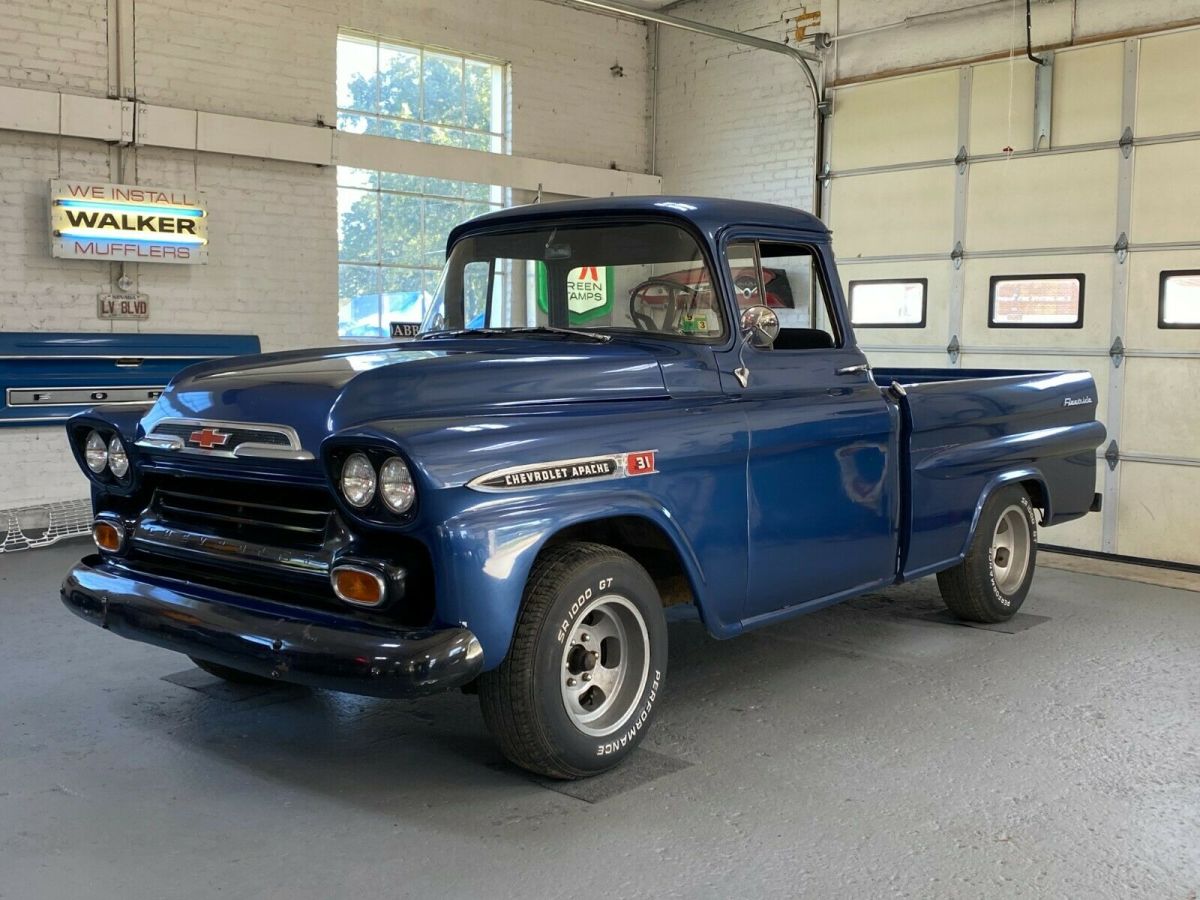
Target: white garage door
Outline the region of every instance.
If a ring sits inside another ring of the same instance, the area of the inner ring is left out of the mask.
[[[1022,57],[838,88],[827,136],[830,171],[823,213],[830,228],[860,341],[876,366],[955,366],[973,368],[1086,368],[1094,374],[1100,393],[1098,416],[1108,427],[1110,443],[1100,449],[1097,489],[1105,494],[1105,513],[1044,531],[1045,544],[1200,565],[1196,510],[1200,510],[1200,419],[1192,393],[1200,380],[1200,112],[1193,87],[1200,82],[1200,30],[1191,29],[1045,54],[1051,63],[1042,69]]]

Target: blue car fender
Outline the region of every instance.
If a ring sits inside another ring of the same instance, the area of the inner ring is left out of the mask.
[[[981,492],[974,509],[971,524],[966,538],[960,550],[959,559],[964,558],[978,528],[984,507],[994,492],[1009,484],[1034,482],[1039,486],[1041,497],[1033,497],[1034,504],[1041,507],[1043,524],[1051,520],[1052,516],[1051,497],[1045,476],[1037,466],[1025,466],[996,474],[987,483]]]
[[[435,558],[435,578],[438,585],[439,617],[448,623],[462,624],[478,638],[484,650],[484,671],[497,667],[506,655],[517,621],[525,587],[537,556],[555,536],[572,527],[615,517],[642,517],[660,529],[674,546],[703,617],[705,574],[699,558],[669,510],[652,497],[633,491],[568,491],[551,495],[543,494],[519,503],[510,498],[477,504],[444,520],[436,528],[439,551]]]

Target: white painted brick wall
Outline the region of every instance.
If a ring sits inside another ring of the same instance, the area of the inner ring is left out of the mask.
[[[664,192],[758,200],[811,209],[813,202],[814,125],[811,98],[800,66],[787,57],[673,29],[660,28],[656,136],[656,167],[664,178]],[[697,0],[671,8],[674,15],[781,41],[787,32],[781,16],[796,13],[796,3],[759,0]]]
[[[838,80],[911,67],[933,65],[1000,52],[1023,54],[1025,46],[1024,3],[994,4],[982,10],[944,15],[949,11],[971,5],[958,0],[896,0],[886,3],[870,0],[826,0],[822,29],[840,34],[859,32],[909,20],[905,26],[878,31],[837,42],[830,74]],[[1069,3],[1052,0],[1032,0],[1032,36],[1034,46],[1066,43],[1137,29],[1162,27],[1200,17],[1200,5],[1194,0],[1089,0]]]
[[[191,0],[137,0],[137,79],[139,95],[150,102],[305,123],[335,120],[335,42],[338,28],[349,28],[402,41],[437,46],[509,62],[512,68],[512,129],[515,153],[539,158],[644,172],[647,168],[647,29],[639,23],[573,10],[533,0],[458,0],[436,3],[425,0],[353,0],[255,3],[250,0],[220,0],[199,4]],[[614,78],[608,69],[619,61],[624,77]]]
[[[106,54],[107,42],[107,0],[0,0],[0,83],[103,96],[107,90],[108,66]]]
[[[336,202],[333,171],[307,165],[140,148],[120,179],[110,169],[107,145],[0,131],[0,330],[233,332],[259,334],[265,350],[333,343],[336,329]],[[135,0],[135,67],[137,96],[150,103],[295,122],[334,121],[336,36],[340,26],[511,62],[513,152],[553,160],[645,172],[648,165],[648,30],[642,25],[529,0],[429,2],[425,0],[209,0]],[[92,181],[136,180],[154,185],[195,187],[205,194],[211,215],[209,264],[203,266],[137,265],[138,290],[149,295],[152,313],[148,322],[102,323],[95,318],[96,295],[110,287],[110,265],[49,257],[47,182],[57,176]],[[104,96],[108,80],[106,0],[0,0],[0,84]],[[0,509],[85,495],[86,486],[67,450],[61,428],[0,429],[0,458],[18,461],[0,471]],[[617,62],[625,75],[615,79],[608,70]]]

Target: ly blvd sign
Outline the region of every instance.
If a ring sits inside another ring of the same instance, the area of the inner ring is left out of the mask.
[[[51,253],[53,257],[125,262],[155,262],[179,264],[197,264],[207,262],[207,210],[195,191],[132,185],[85,183],[57,179],[50,182]]]

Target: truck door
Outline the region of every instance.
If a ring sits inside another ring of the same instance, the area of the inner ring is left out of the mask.
[[[772,348],[762,350],[741,342],[719,355],[723,390],[743,398],[750,439],[747,473],[749,563],[745,620],[771,616],[775,612],[889,582],[893,578],[897,551],[897,470],[894,412],[872,380],[864,358],[849,335],[838,286],[830,279],[818,247],[800,242],[758,236],[734,239],[726,245],[727,273],[740,310],[757,304],[773,307],[783,326]],[[745,387],[735,373],[749,373]]]

